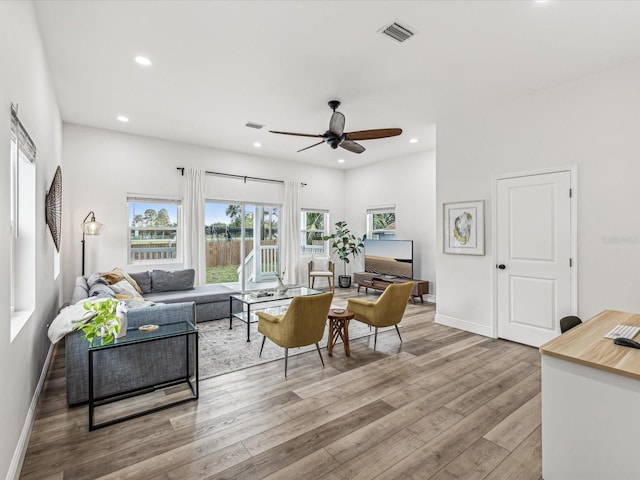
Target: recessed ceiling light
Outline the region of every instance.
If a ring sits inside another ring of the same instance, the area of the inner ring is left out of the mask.
[[[340,163],[345,163],[345,160],[342,158],[341,158],[337,160],[339,164]]]
[[[409,143],[416,144],[414,143],[418,143],[418,139],[416,138],[411,138],[409,141]]]
[[[254,147],[259,148],[261,147],[261,143],[259,142],[254,142],[253,145]]]
[[[135,59],[136,62],[141,65],[145,66],[149,66],[153,63],[152,62],[148,57],[142,56],[136,56]]]
[[[117,117],[117,120],[124,123],[128,123],[129,122],[129,118],[127,116],[121,115]]]

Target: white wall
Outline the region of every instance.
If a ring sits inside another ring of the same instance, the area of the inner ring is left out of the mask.
[[[64,246],[73,253],[64,261],[65,282],[64,297],[69,300],[75,277],[81,273],[81,233],[80,224],[89,211],[94,211],[97,219],[106,226],[100,236],[86,236],[86,272],[109,270],[117,266],[133,271],[154,268],[177,269],[183,265],[139,265],[127,267],[127,194],[183,196],[183,178],[176,167],[192,167],[226,173],[284,180],[299,180],[308,184],[301,191],[301,206],[327,208],[332,218],[342,217],[344,213],[344,173],[340,170],[232,152],[69,124],[64,124],[64,143],[65,169],[63,178],[66,201],[64,205]],[[207,197],[214,199],[282,203],[282,186],[277,184],[230,179],[207,175],[205,185]]]
[[[61,276],[54,280],[54,244],[44,220],[45,193],[51,182],[57,165],[61,163],[61,123],[56,99],[53,92],[32,2],[0,2],[0,63],[2,70],[0,77],[0,149],[3,153],[0,165],[0,242],[0,269],[3,273],[0,288],[0,308],[2,312],[0,326],[0,419],[0,478],[12,478],[18,471],[27,440],[34,407],[32,403],[49,349],[50,343],[46,335],[46,325],[56,314],[60,302]],[[19,115],[37,145],[36,174],[36,216],[33,220],[36,227],[36,275],[35,292],[36,304],[34,313],[12,342],[10,330],[10,293],[8,272],[10,263],[9,248],[9,232],[10,178],[10,103],[19,103]]]
[[[486,255],[482,257],[443,255],[439,248],[436,260],[438,291],[437,320],[487,334],[493,324],[493,306],[494,247],[492,236],[492,180],[496,175],[542,168],[578,165],[577,199],[578,211],[578,315],[586,319],[606,308],[640,312],[640,223],[638,219],[640,168],[640,145],[638,138],[640,115],[640,63],[634,63],[527,96],[515,102],[465,116],[439,121],[437,133],[438,156],[437,171],[438,238],[442,238],[442,202],[485,199],[486,203]]]
[[[366,233],[366,210],[371,207],[394,204],[396,213],[396,239],[414,240],[414,277],[430,281],[430,295],[435,293],[436,267],[435,263],[436,243],[435,221],[436,217],[435,203],[436,199],[436,168],[435,151],[424,151],[407,156],[347,171],[345,196],[347,209],[347,220],[353,232],[359,235]],[[363,259],[361,255],[354,264],[350,264],[350,271],[363,271]]]

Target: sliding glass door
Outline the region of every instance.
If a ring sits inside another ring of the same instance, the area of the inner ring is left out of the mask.
[[[243,202],[233,203],[222,201],[207,200],[205,208],[205,224],[207,283],[227,284],[243,291],[265,288],[275,285],[275,275],[279,270],[279,257],[278,222],[280,209],[278,206]]]

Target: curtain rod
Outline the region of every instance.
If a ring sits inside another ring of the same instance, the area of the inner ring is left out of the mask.
[[[246,184],[247,180],[258,181],[273,183],[277,183],[284,184],[283,180],[270,179],[266,178],[249,176],[244,176],[240,175],[223,173],[221,172],[205,171],[205,174],[237,179],[242,179]],[[177,167],[177,170],[181,170],[181,175],[184,176],[185,167]],[[307,186],[307,183],[301,182],[301,186]]]

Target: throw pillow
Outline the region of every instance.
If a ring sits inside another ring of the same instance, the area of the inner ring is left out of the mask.
[[[328,256],[315,256],[313,257],[312,258],[312,271],[329,271],[329,264],[330,260]]]
[[[153,270],[151,273],[151,278],[152,292],[154,293],[158,292],[173,291],[188,290],[194,288],[195,270],[191,269],[184,270],[171,271],[157,270]]]
[[[117,283],[124,279],[125,280],[130,283],[140,296],[143,292],[142,291],[134,279],[128,274],[121,269],[116,267],[112,271],[101,274],[101,277],[107,280],[112,285]]]
[[[142,298],[135,288],[125,279],[111,285],[111,289],[115,292],[116,295],[120,294],[137,298]]]
[[[89,290],[89,297],[99,297],[101,298],[106,297],[114,297],[115,293],[109,285],[99,283],[95,283]]]
[[[93,273],[87,277],[87,286],[90,288],[97,284],[108,285],[108,283],[106,279],[102,278],[101,273],[97,272]]]
[[[133,272],[129,274],[134,281],[135,281],[140,288],[143,294],[151,293],[152,289],[150,271],[143,271],[141,272]]]

